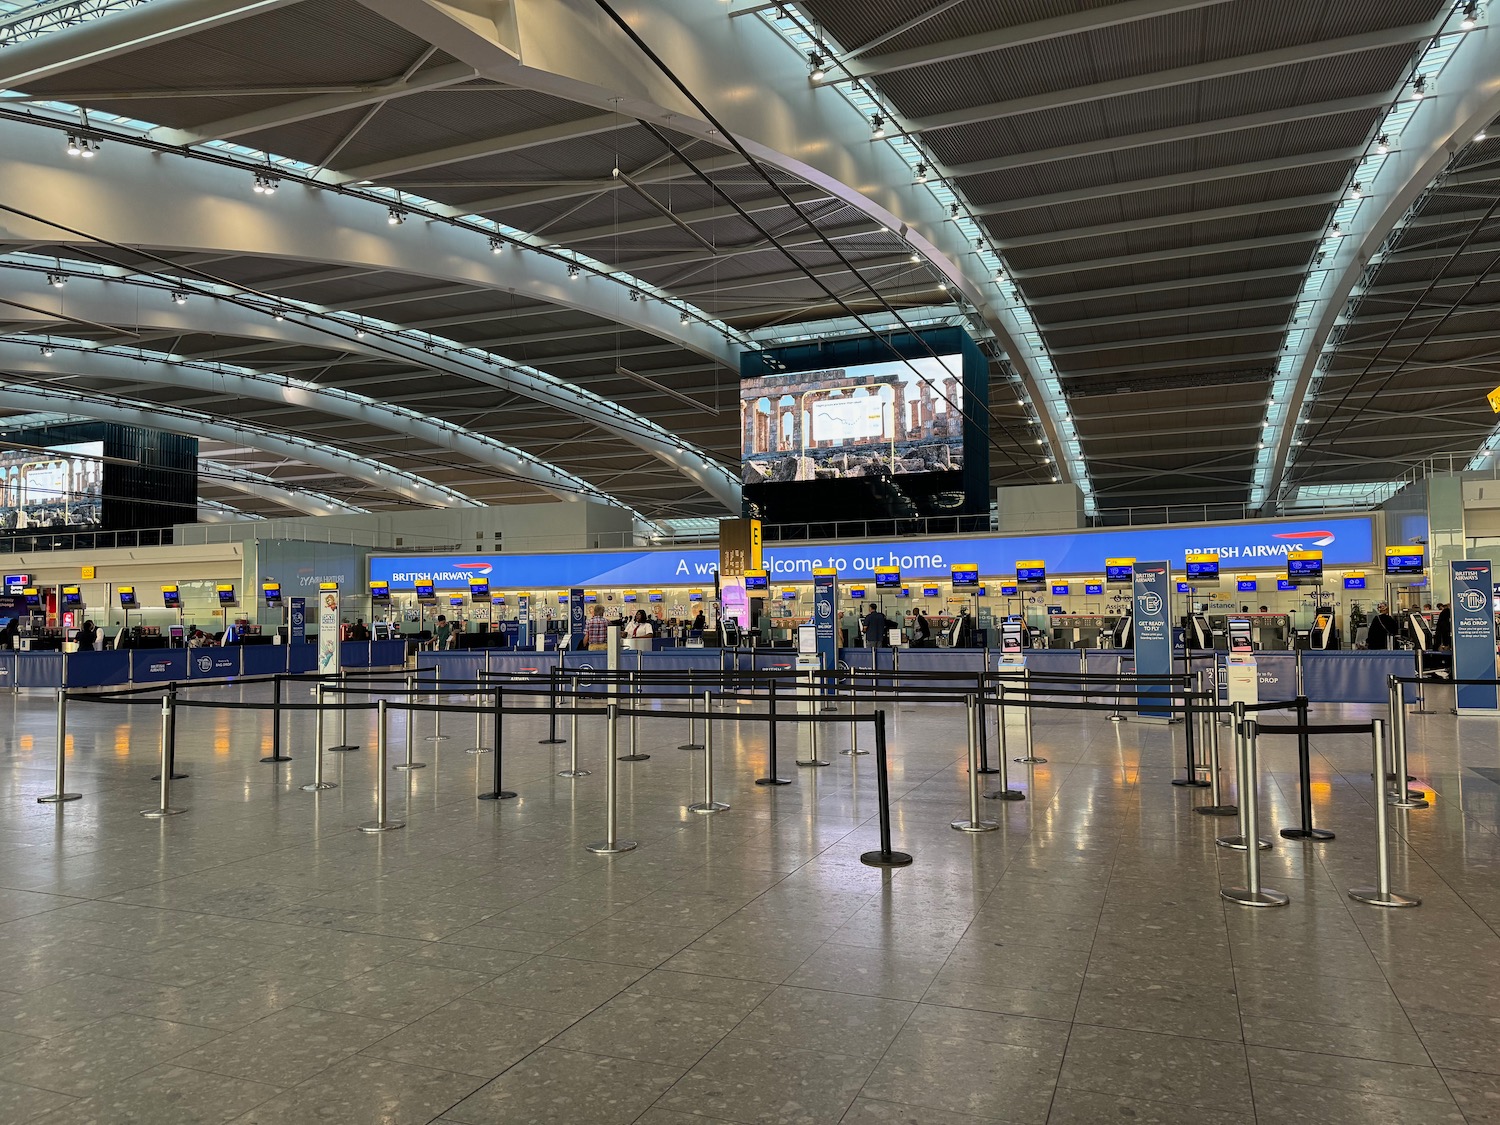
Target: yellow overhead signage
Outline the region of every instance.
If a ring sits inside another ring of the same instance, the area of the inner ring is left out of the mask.
[[[1385,556],[1421,556],[1424,552],[1423,546],[1395,546],[1385,548]]]
[[[92,580],[96,578],[96,566],[85,566],[81,568],[81,580]]]
[[[1220,559],[1218,552],[1208,553],[1199,553],[1189,552],[1186,556],[1186,561],[1190,563],[1218,563]]]
[[[1500,413],[1500,388],[1490,391],[1487,397],[1493,412]]]
[[[1308,560],[1320,560],[1324,557],[1322,550],[1292,550],[1288,552],[1288,559],[1301,561]]]

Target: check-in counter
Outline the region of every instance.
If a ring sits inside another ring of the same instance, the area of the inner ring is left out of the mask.
[[[1050,615],[1047,620],[1051,649],[1095,649],[1101,647],[1101,640],[1112,637],[1118,619],[1117,615],[1090,614]]]

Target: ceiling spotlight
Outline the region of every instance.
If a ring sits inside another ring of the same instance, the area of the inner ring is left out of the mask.
[[[491,254],[500,254],[504,248],[504,241],[499,237],[495,235],[490,235],[488,243]]]
[[[49,345],[43,345],[41,348],[41,356],[51,358],[54,354],[54,349]]]
[[[174,290],[171,295],[173,302],[178,305],[186,305],[188,298],[188,294],[180,290]]]
[[[1474,138],[1475,142],[1481,142],[1487,139],[1487,132],[1483,129],[1477,133]]]
[[[928,182],[928,171],[925,163],[918,163],[915,168],[916,180],[919,184]]]
[[[1388,134],[1382,133],[1378,139],[1376,147],[1378,153],[1382,155],[1387,154],[1390,150],[1390,139]]]
[[[1421,100],[1426,96],[1427,90],[1427,80],[1425,76],[1418,76],[1413,83],[1413,100]]]
[[[47,283],[54,288],[63,288],[67,282],[66,276],[60,273],[54,273],[47,274]]]
[[[909,256],[909,261],[913,264],[919,264],[921,261],[921,257],[919,253],[913,250]]]
[[[680,321],[681,325],[685,326],[689,325],[691,319],[687,311],[680,314]]]
[[[394,226],[403,224],[406,220],[406,214],[404,210],[395,206],[391,206],[388,210],[388,224]]]
[[[958,202],[950,203],[950,217],[957,219],[960,209]]]
[[[278,322],[283,322],[285,318],[284,312],[278,308],[274,314],[274,319]]]
[[[1469,0],[1463,7],[1463,14],[1460,23],[1460,28],[1465,31],[1471,30],[1477,25],[1478,11],[1478,5],[1477,0]]]
[[[629,299],[631,303],[638,303],[641,299],[641,292],[636,289],[631,289],[629,292]]]
[[[363,339],[366,334],[364,329],[356,326],[355,333],[355,337],[358,339]]]
[[[873,139],[881,139],[885,137],[885,120],[880,113],[871,114],[870,121]]]
[[[807,56],[811,80],[815,82],[821,82],[826,76],[823,56],[816,51],[809,51]]]
[[[942,281],[937,281],[937,288],[941,291],[946,292],[948,288],[947,284]]]
[[[1051,478],[1053,483],[1057,483],[1059,479],[1058,475],[1054,473]]]
[[[98,140],[83,132],[67,134],[67,152],[69,156],[87,159],[94,157],[101,145]]]
[[[1044,444],[1044,439],[1040,438],[1035,439],[1036,444],[1040,446]]]
[[[1355,199],[1361,199],[1363,194],[1362,184],[1357,182],[1352,185],[1350,192],[1350,198]]]
[[[1343,237],[1343,232],[1340,222],[1334,222],[1330,231],[1330,236],[1336,238]]]
[[[1265,442],[1260,440],[1257,444],[1257,448],[1261,450],[1265,450]]]
[[[67,155],[75,157],[80,156],[82,151],[80,147],[78,139],[75,135],[71,133],[67,135]]]
[[[256,173],[254,177],[253,192],[260,194],[270,195],[275,193],[279,185],[279,179],[268,174]]]
[[[568,275],[571,280],[576,280],[580,274],[580,267],[575,264],[570,264],[568,267]]]

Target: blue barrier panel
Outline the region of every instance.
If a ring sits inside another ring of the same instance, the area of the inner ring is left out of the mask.
[[[190,653],[198,650],[178,649],[130,650],[130,678],[133,683],[149,683],[188,679],[188,660]]]
[[[404,665],[406,661],[406,644],[403,639],[369,642],[368,667],[391,667]]]
[[[317,645],[305,643],[287,646],[288,660],[288,671],[294,674],[305,674],[316,670],[317,654]]]
[[[67,686],[80,688],[116,685],[130,683],[132,651],[107,651],[81,651],[64,656],[67,666]]]
[[[276,645],[254,645],[242,647],[241,652],[242,657],[241,670],[244,676],[262,676],[286,672],[286,646]]]
[[[439,679],[447,680],[476,681],[479,677],[479,672],[485,665],[483,652],[461,651],[451,652],[419,652],[417,656],[417,670],[421,672],[430,669],[435,670]]]
[[[12,686],[19,688],[57,688],[63,686],[64,656],[59,652],[16,652],[14,656],[15,664],[15,677]]]
[[[340,666],[348,668],[365,668],[371,666],[370,652],[373,642],[341,641],[340,646]]]
[[[1303,653],[1304,692],[1312,702],[1386,704],[1389,698],[1388,679],[1391,675],[1407,677],[1415,675],[1415,654],[1410,651],[1307,651]],[[1407,702],[1415,701],[1415,685],[1406,685]]]
[[[935,686],[962,686],[977,685],[977,678],[984,670],[984,650],[962,649],[911,649],[902,651],[900,655],[900,667],[902,672],[918,672],[925,673],[944,672],[953,674],[952,678],[925,680],[912,684],[918,688],[923,684],[931,684]]]
[[[0,689],[6,689],[16,687],[16,654],[7,651],[0,653]]]
[[[209,678],[221,678],[240,675],[241,666],[241,650],[235,646],[230,648],[200,648],[189,651],[188,669],[189,679]]]

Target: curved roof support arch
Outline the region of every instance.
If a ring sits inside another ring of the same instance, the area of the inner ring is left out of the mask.
[[[0,286],[20,308],[6,310],[9,318],[45,322],[54,308],[58,319],[222,335],[343,350],[405,363],[530,397],[598,425],[674,466],[734,511],[739,507],[739,482],[714,460],[674,439],[664,429],[600,397],[518,364],[496,369],[481,363],[482,354],[455,342],[309,304],[244,295],[228,287],[182,280],[182,287],[196,295],[184,306],[169,299],[175,279],[145,279],[141,275],[61,260],[69,284],[61,291],[46,285],[46,276],[59,268],[49,257],[27,262],[22,254],[0,259]],[[381,412],[391,416],[375,424],[407,433],[415,420],[441,428],[441,445],[457,442],[477,451],[466,455],[494,464],[566,500],[588,498],[623,508],[629,506],[565,470],[503,443],[399,407],[278,376],[262,377],[359,402],[365,415]],[[253,375],[247,368],[231,369]]]
[[[1342,228],[1342,237],[1327,247],[1321,268],[1329,272],[1312,308],[1300,321],[1311,326],[1288,356],[1294,379],[1284,414],[1268,418],[1267,437],[1257,459],[1252,504],[1276,502],[1295,460],[1298,420],[1317,384],[1320,361],[1334,331],[1343,323],[1348,305],[1368,267],[1377,260],[1387,239],[1455,155],[1500,114],[1500,29],[1488,24],[1465,34],[1443,68],[1434,93],[1422,99],[1376,174],[1360,184],[1364,201]]]
[[[314,516],[325,516],[347,514],[366,514],[368,510],[316,491],[294,486],[244,468],[224,464],[200,457],[198,462],[200,486],[205,479],[213,484]]]
[[[759,18],[733,19],[727,6],[698,0],[654,0],[649,4],[616,2],[615,6],[645,42],[670,60],[675,73],[756,160],[798,176],[900,235],[973,304],[995,334],[1030,395],[1048,446],[1071,452],[1077,441],[1063,442],[1065,405],[1043,386],[1041,375],[1051,369],[1044,352],[1026,338],[1036,331],[1021,322],[970,241],[892,147],[872,138],[869,120],[838,91],[810,83],[805,61]],[[362,0],[365,6],[495,80],[623,114],[723,147],[725,141],[692,103],[626,39],[593,0],[514,0],[503,30],[438,0]],[[1069,474],[1067,457],[1058,457],[1057,472]],[[1051,475],[1038,447],[1038,471]]]
[[[306,440],[223,419],[215,419],[200,412],[113,396],[85,394],[68,390],[11,384],[0,390],[0,408],[21,411],[61,411],[73,416],[152,429],[167,429],[201,439],[243,445],[354,478],[383,491],[421,505],[444,508],[475,508],[483,505],[457,491],[396,468],[340,452]]]

